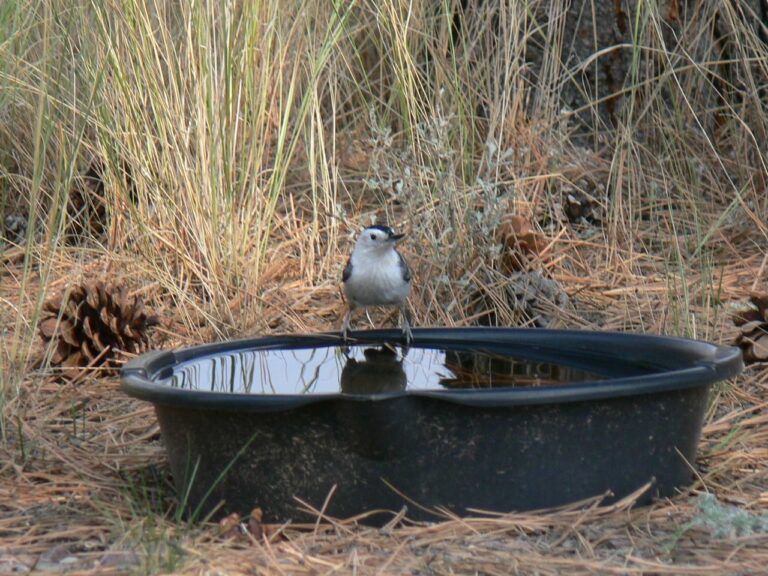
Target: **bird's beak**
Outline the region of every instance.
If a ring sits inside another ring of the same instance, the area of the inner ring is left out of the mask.
[[[392,242],[397,242],[405,237],[405,234],[393,234],[389,236],[388,240]]]

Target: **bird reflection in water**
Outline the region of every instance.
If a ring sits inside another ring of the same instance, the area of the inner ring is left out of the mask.
[[[237,394],[336,394],[361,395],[394,394],[406,391],[453,389],[470,389],[543,386],[581,382],[602,378],[571,366],[557,365],[530,359],[514,358],[486,351],[460,351],[421,347],[409,349],[382,343],[372,343],[364,346],[300,348],[281,350],[247,350],[208,356],[183,363],[163,382],[172,387],[200,391]]]
[[[363,352],[364,361],[348,356],[340,377],[341,393],[357,395],[363,395],[387,393],[404,391],[407,386],[407,377],[403,365],[406,352],[400,357],[396,350],[388,346],[366,348]]]

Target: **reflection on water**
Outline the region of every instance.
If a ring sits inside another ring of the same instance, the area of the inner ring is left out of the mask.
[[[589,380],[600,380],[600,376],[574,368],[561,365],[521,360],[503,356],[460,351],[446,351],[444,363],[450,375],[440,379],[440,385],[449,388],[491,388],[550,385]]]
[[[355,346],[347,348],[330,347],[240,351],[201,358],[178,365],[171,377],[159,383],[184,389],[217,392],[256,394],[374,394],[413,390],[539,386],[602,379],[598,375],[570,367],[526,360],[476,351],[449,351],[425,348],[404,349],[387,346]]]
[[[391,347],[371,347],[362,349],[364,358],[349,357],[345,363],[340,376],[340,388],[343,393],[352,394],[370,394],[402,391],[406,389],[408,380],[403,364],[404,360],[397,350]]]

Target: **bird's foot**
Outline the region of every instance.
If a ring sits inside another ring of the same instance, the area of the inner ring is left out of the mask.
[[[350,329],[350,324],[352,312],[350,308],[346,313],[343,320],[341,332],[343,341],[346,345],[349,339],[348,337],[348,333]]]
[[[402,320],[402,330],[403,340],[406,347],[409,347],[413,341],[413,337],[411,329],[411,325],[407,308],[407,305],[401,305],[400,312]]]
[[[413,341],[413,337],[411,329],[410,324],[406,322],[403,328],[402,333],[403,341],[406,347],[409,347]]]

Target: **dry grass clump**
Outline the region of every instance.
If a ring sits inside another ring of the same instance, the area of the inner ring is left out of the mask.
[[[215,525],[190,526],[178,515],[152,409],[120,395],[113,378],[94,365],[74,382],[57,382],[48,364],[35,361],[55,355],[37,336],[47,296],[99,278],[130,287],[162,320],[149,341],[153,347],[172,347],[238,335],[335,329],[340,321],[339,276],[353,237],[361,226],[385,219],[409,235],[403,247],[416,277],[411,303],[417,325],[550,325],[674,334],[730,343],[739,330],[731,324],[732,309],[768,287],[768,161],[768,46],[757,2],[562,3],[548,0],[463,2],[222,2],[6,0],[0,9],[0,572],[73,569],[84,572],[439,573],[712,573],[761,571],[767,562],[765,543],[768,375],[761,362],[714,391],[701,442],[698,479],[688,493],[644,509],[632,509],[632,498],[607,509],[590,502],[565,510],[460,519],[420,527],[400,518],[383,532],[324,517],[316,526],[226,531]]]

